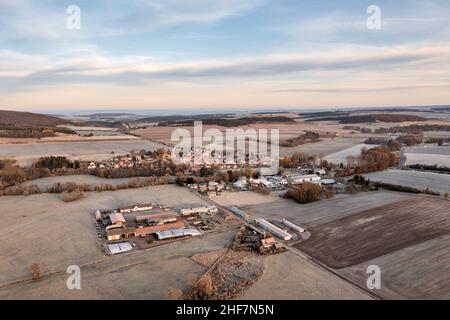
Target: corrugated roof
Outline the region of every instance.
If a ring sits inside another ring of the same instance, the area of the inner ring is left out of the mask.
[[[126,223],[126,221],[124,217],[121,213],[113,213],[109,215],[109,218],[112,224],[115,224],[120,222],[122,223]]]
[[[164,224],[155,226],[150,226],[146,227],[136,228],[135,234],[138,236],[139,235],[145,235],[153,233],[170,229],[183,228],[185,227],[184,223],[180,221],[176,221],[178,222]]]

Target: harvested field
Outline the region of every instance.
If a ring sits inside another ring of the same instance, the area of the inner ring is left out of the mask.
[[[341,163],[346,164],[348,156],[357,157],[361,155],[361,150],[364,148],[368,149],[378,146],[376,145],[362,144],[358,144],[356,145],[351,147],[328,155],[323,159],[327,160],[327,161],[335,164],[339,164]]]
[[[436,198],[421,196],[416,196],[416,198],[402,201],[367,210],[362,212],[316,226],[310,229],[311,237],[306,241],[300,243],[294,246],[335,269],[345,268],[412,246],[450,233],[450,207],[448,201]]]
[[[325,156],[338,152],[342,151],[360,144],[366,139],[364,138],[337,138],[333,139],[322,139],[322,141],[314,143],[310,143],[295,147],[280,147],[280,156],[291,155],[298,152],[308,154],[308,155]]]
[[[450,192],[450,175],[428,172],[406,170],[388,169],[390,170],[364,174],[364,176],[372,181],[380,182],[411,187],[423,190],[427,188],[440,193]]]
[[[405,148],[405,152],[406,160],[405,164],[408,165],[420,164],[425,165],[430,165],[445,166],[450,167],[450,146],[442,146],[427,145],[421,146],[409,147]]]
[[[238,207],[250,205],[259,205],[279,201],[282,199],[272,192],[270,195],[265,195],[250,191],[238,191],[234,192],[228,191],[230,192],[224,192],[220,195],[216,196],[213,200],[220,205],[225,207],[229,207],[236,206]]]
[[[388,254],[351,267],[339,270],[340,273],[363,285],[367,279],[367,275],[366,270],[369,265],[376,265],[380,267],[381,273],[381,289],[376,292],[386,298],[402,299],[406,298],[411,299],[450,299],[450,249],[450,235],[445,235]]]
[[[101,141],[79,142],[42,143],[16,144],[9,144],[1,145],[0,150],[0,159],[15,159],[19,165],[28,165],[35,161],[41,157],[54,155],[55,156],[65,156],[70,159],[75,160],[98,161],[108,159],[116,155],[124,154],[128,153],[132,150],[138,151],[143,149],[148,150],[156,150],[162,146],[159,144],[144,140],[127,140],[123,141]]]
[[[295,223],[307,226],[315,226],[344,217],[352,215],[362,211],[381,206],[386,204],[393,203],[406,199],[413,199],[416,195],[396,192],[379,191],[375,192],[363,192],[353,195],[343,194],[337,195],[330,199],[324,199],[320,201],[306,204],[299,204],[290,200],[281,199],[280,201],[258,205],[253,205],[241,207],[245,212],[256,217],[271,219],[280,219],[285,218]]]
[[[268,123],[262,124],[260,123],[237,127],[233,129],[240,128],[244,130],[251,129],[278,129],[281,137],[285,136],[290,137],[297,136],[304,131],[313,131],[321,133],[326,133],[333,132],[341,134],[341,135],[349,133],[351,131],[342,129],[338,124],[302,122],[295,123]],[[133,133],[143,138],[158,142],[169,144],[171,143],[171,135],[174,130],[178,128],[187,129],[193,134],[193,127],[185,126],[176,127],[172,126],[156,126],[143,129],[134,130]],[[227,128],[215,125],[204,125],[203,130],[214,128],[224,132]]]

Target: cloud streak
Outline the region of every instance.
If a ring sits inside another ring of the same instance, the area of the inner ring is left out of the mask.
[[[69,58],[65,61],[52,62],[48,59],[35,57],[35,65],[31,66],[28,60],[28,56],[19,54],[15,58],[11,52],[2,54],[10,56],[9,60],[14,62],[16,69],[10,67],[0,68],[0,82],[3,88],[10,86],[31,86],[35,85],[85,82],[90,83],[144,83],[148,81],[197,81],[207,78],[212,78],[221,80],[271,78],[275,78],[285,75],[300,75],[307,79],[309,74],[320,71],[326,73],[339,72],[343,74],[357,70],[375,70],[380,72],[394,68],[407,68],[412,66],[429,65],[437,64],[437,68],[448,68],[450,64],[450,45],[419,47],[409,46],[378,48],[368,47],[350,47],[332,51],[303,54],[273,55],[231,60],[208,60],[166,65],[150,59],[127,57],[118,58],[94,55],[83,58]]]

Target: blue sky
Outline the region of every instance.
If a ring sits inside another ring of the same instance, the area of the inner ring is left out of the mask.
[[[371,1],[359,0],[338,1],[264,0],[194,0],[62,1],[0,0],[0,108],[25,110],[98,109],[196,108],[206,110],[214,108],[307,108],[450,104],[450,1],[430,0]],[[68,5],[77,5],[81,10],[81,30],[69,30],[65,24],[69,16],[66,11]],[[371,30],[366,27],[367,8],[376,4],[381,10],[381,30]]]

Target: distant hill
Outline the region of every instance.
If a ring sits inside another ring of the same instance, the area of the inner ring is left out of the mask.
[[[0,124],[9,124],[23,126],[44,126],[53,127],[59,125],[65,124],[69,124],[70,122],[64,119],[52,116],[26,112],[11,111],[5,110],[0,110]]]

